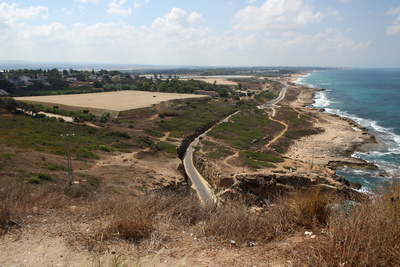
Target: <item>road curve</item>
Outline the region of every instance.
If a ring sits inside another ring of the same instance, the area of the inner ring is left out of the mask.
[[[284,82],[281,83],[286,87],[283,88],[279,94],[279,96],[275,99],[268,102],[262,105],[258,106],[259,109],[264,109],[268,107],[273,107],[271,108],[278,107],[275,105],[279,102],[285,97],[286,91],[289,86]]]
[[[201,137],[202,137],[207,133],[203,133],[203,134],[196,138],[190,145],[187,150],[183,160],[186,173],[192,182],[192,187],[196,190],[199,197],[201,201],[205,204],[212,204],[216,203],[216,198],[208,183],[200,174],[195,167],[193,163],[193,156],[194,148],[198,143]]]
[[[183,161],[184,166],[186,174],[192,182],[192,187],[196,190],[199,197],[203,204],[215,204],[217,200],[215,195],[207,181],[203,178],[197,170],[193,163],[193,159],[194,147],[198,144],[199,140],[205,136],[212,128],[206,131],[194,140],[189,146],[186,151]],[[220,123],[228,121],[230,117],[238,113],[238,111],[223,119]]]

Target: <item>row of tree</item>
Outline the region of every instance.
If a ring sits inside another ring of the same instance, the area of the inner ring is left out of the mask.
[[[154,74],[152,77],[148,77],[135,75],[135,76],[117,71],[113,71],[101,70],[97,72],[91,71],[64,70],[61,72],[55,68],[53,69],[44,71],[40,69],[36,70],[11,70],[0,75],[0,89],[3,89],[15,96],[24,95],[34,95],[38,91],[52,91],[52,93],[64,93],[72,86],[76,86],[72,82],[68,82],[66,78],[73,76],[79,81],[87,82],[79,85],[90,88],[99,89],[103,88],[104,91],[127,90],[135,90],[156,92],[179,93],[194,93],[198,90],[215,91],[221,96],[226,96],[228,91],[226,87],[197,80],[180,80],[179,77],[163,79],[161,75]],[[25,75],[31,77],[37,77],[41,76],[46,78],[46,84],[39,80],[32,79],[29,85],[23,88],[19,88],[8,81],[5,77],[20,77],[17,75]]]

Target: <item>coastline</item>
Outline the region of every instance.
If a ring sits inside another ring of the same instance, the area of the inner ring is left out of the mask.
[[[310,107],[314,102],[315,94],[324,89],[307,87],[296,83],[299,79],[308,75],[309,73],[301,75],[291,78],[291,82],[297,84],[296,88],[301,88],[301,92],[298,99],[290,104],[295,108],[310,112],[315,118],[313,123],[316,128],[323,129],[320,134],[308,136],[300,139],[296,141],[285,155],[293,160],[298,161],[306,165],[303,169],[304,172],[315,173],[321,172],[336,176],[336,169],[346,166],[349,167],[374,169],[378,169],[377,166],[362,159],[351,157],[355,152],[364,150],[361,147],[378,144],[375,138],[368,130],[349,118],[343,117],[325,112],[325,109]]]

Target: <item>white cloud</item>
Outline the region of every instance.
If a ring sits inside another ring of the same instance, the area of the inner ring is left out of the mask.
[[[37,18],[41,16],[42,17],[47,17],[48,13],[48,9],[47,7],[39,6],[34,7],[34,6],[26,8],[18,8],[18,5],[14,3],[15,4],[7,5],[9,4],[3,2],[0,6],[0,22],[3,22],[4,24],[11,25],[21,20],[32,20]]]
[[[246,3],[251,4],[257,3],[259,1],[257,0],[246,0]]]
[[[394,8],[393,7],[385,13],[387,14],[385,15],[397,16],[397,17],[393,23],[387,27],[386,33],[389,35],[395,35],[400,33],[400,7]]]
[[[149,0],[135,0],[134,3],[134,8],[140,8],[144,5],[149,3]]]
[[[99,3],[99,0],[74,0],[74,2],[82,3],[97,4]]]
[[[327,28],[326,30],[315,35],[311,35],[299,34],[292,39],[275,42],[275,48],[281,51],[294,51],[292,50],[311,51],[326,52],[337,51],[344,52],[355,51],[368,48],[372,41],[361,42],[357,42],[348,37],[347,35],[334,28]],[[349,32],[349,28],[346,32]]]
[[[122,16],[126,16],[131,14],[132,10],[131,8],[123,8],[123,6],[126,2],[126,0],[111,0],[108,5],[108,9],[107,11],[109,14]]]
[[[188,28],[192,26],[194,24],[199,23],[203,20],[202,19],[201,15],[196,12],[193,12],[189,14],[186,11],[179,8],[173,8],[170,13],[169,13],[165,15],[161,19],[160,17],[155,20],[152,25],[153,28],[165,28],[170,31],[177,31],[184,28]]]
[[[268,0],[260,7],[250,5],[240,11],[234,16],[237,23],[234,28],[237,30],[261,30],[269,33],[274,32],[290,32],[298,30],[302,28],[311,22],[318,22],[323,18],[323,14],[320,12],[314,13],[313,8],[302,0]]]

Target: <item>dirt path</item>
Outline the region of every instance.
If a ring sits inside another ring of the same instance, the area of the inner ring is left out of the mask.
[[[273,119],[274,118],[270,117],[270,120],[274,121],[284,126],[286,128],[283,131],[270,142],[267,145],[266,143],[266,148],[268,148],[281,137],[283,136],[288,129],[288,125],[285,123],[281,121]]]
[[[231,159],[239,156],[239,151],[237,152],[236,153],[225,158],[224,163],[228,165],[231,165],[227,162]]]

